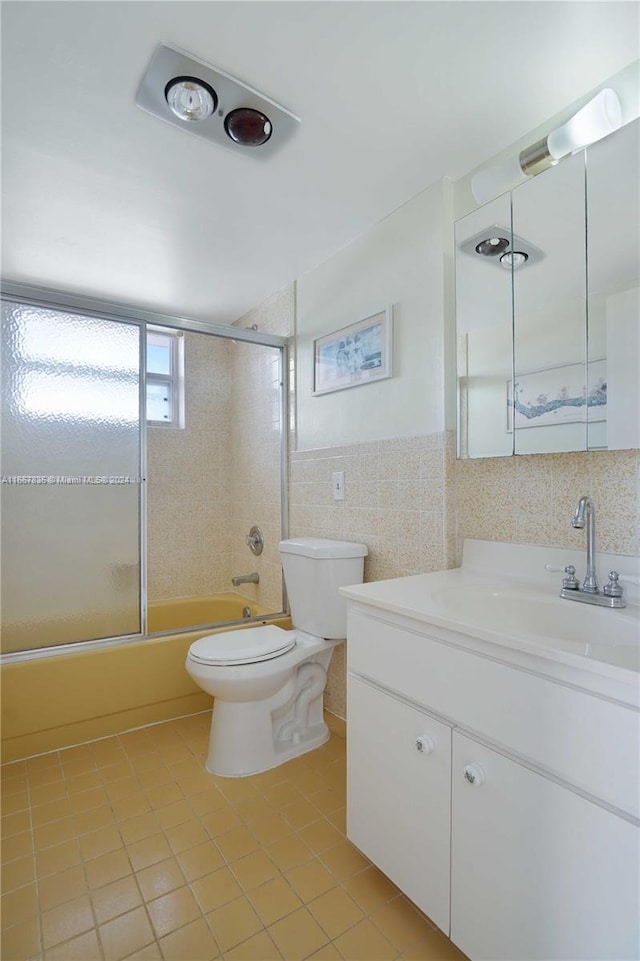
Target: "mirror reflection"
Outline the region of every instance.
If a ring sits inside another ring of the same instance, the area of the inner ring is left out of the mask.
[[[531,179],[512,192],[514,231],[533,247],[537,254],[537,260],[529,259],[514,269],[514,352],[515,386],[511,396],[514,432],[514,452],[528,453],[586,450],[586,406],[584,401],[586,348],[585,164],[583,151],[546,173]]]
[[[640,448],[640,121],[636,120],[613,135],[590,147],[587,154],[588,238],[588,273],[589,311],[588,330],[589,392],[596,388],[598,357],[606,357],[606,423],[597,407],[588,406],[588,449],[605,446],[609,449]]]
[[[508,193],[481,207],[455,224],[456,256],[456,302],[458,365],[458,457],[506,456],[513,453],[513,432],[508,430],[507,387],[512,378],[513,362],[513,329],[511,267],[504,265],[505,252],[511,249],[511,205]]]
[[[458,454],[461,458],[640,447],[640,250],[639,216],[640,120],[468,215],[456,224],[456,312],[458,355]]]

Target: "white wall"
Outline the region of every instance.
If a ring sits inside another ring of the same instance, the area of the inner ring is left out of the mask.
[[[296,388],[296,446],[298,450],[433,433],[444,429],[444,264],[447,182],[439,182],[417,196],[369,231],[297,282]],[[394,310],[394,343],[393,378],[313,397],[313,340],[365,318],[392,303]]]

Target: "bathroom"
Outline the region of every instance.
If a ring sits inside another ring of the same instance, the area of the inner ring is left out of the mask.
[[[72,264],[81,255],[71,234],[56,240],[65,192],[52,199],[48,225],[39,224],[47,243],[35,244],[29,230],[40,197],[19,193],[4,202],[5,219],[19,216],[21,227],[6,228],[4,278],[202,321],[211,320],[292,340],[291,371],[295,381],[289,424],[288,534],[362,541],[369,549],[364,575],[367,582],[457,567],[464,538],[584,549],[584,533],[571,528],[570,518],[579,495],[590,494],[598,509],[598,549],[631,556],[640,553],[639,451],[630,449],[456,459],[453,224],[473,208],[468,182],[475,167],[526,147],[568,116],[581,97],[613,80],[636,57],[633,5],[584,5],[611,9],[600,26],[611,21],[606,66],[585,68],[582,85],[526,114],[531,120],[497,139],[489,131],[471,159],[453,157],[438,174],[389,191],[387,205],[362,228],[342,236],[309,266],[272,273],[278,280],[234,314],[223,306],[212,312],[206,294],[192,295],[198,284],[190,274],[189,301],[178,302],[172,280],[185,251],[167,261],[167,249],[153,246],[169,216],[158,200],[159,229],[149,229],[149,248],[136,251],[118,231],[120,211],[104,212],[107,238],[122,249],[120,281],[111,288],[95,264],[78,278]],[[16,753],[4,755],[11,762],[174,718],[192,716],[193,735],[202,742],[205,733],[197,719],[211,704],[183,672],[184,649],[172,654],[158,644],[152,664],[136,644],[101,649],[87,675],[75,655],[8,664],[3,680],[3,737],[16,743]],[[313,341],[392,304],[395,337],[392,378],[354,389],[313,397]],[[174,929],[152,927],[150,940],[112,952],[98,936],[93,949],[88,927],[75,928],[63,939],[38,940],[22,958],[66,957],[60,943],[99,957],[172,957],[172,938],[201,922],[198,914]],[[266,535],[270,569],[258,568],[278,602],[275,545],[281,531],[279,491],[267,517],[239,515],[229,574],[251,573],[259,563],[243,541],[251,523],[259,523]],[[142,47],[150,53],[155,41],[172,41],[260,86],[262,78],[238,67],[230,54],[210,53],[168,20]],[[338,742],[346,714],[344,653],[335,650],[325,693],[325,708],[334,718]],[[250,453],[278,412],[258,403],[251,406],[253,421],[236,423]],[[398,918],[394,927],[388,910],[387,925],[371,923],[391,947],[383,957],[412,957]],[[8,946],[32,936],[29,908],[20,906],[7,930]],[[213,946],[210,933],[202,938],[204,957],[242,957],[241,942]],[[414,942],[442,952],[455,951],[450,944],[418,930]],[[35,56],[50,58],[44,20],[33,36]],[[50,158],[55,173],[68,185],[72,156]],[[11,41],[12,18],[6,10],[5,41],[21,54],[25,24]],[[119,915],[96,916],[97,928],[111,925],[139,906],[133,899]],[[344,500],[333,500],[330,481],[335,471],[344,473]],[[154,277],[146,292],[129,265],[142,259],[141,275]],[[190,538],[185,531],[176,545],[183,572]],[[275,957],[309,956],[324,949],[322,942],[300,955],[288,954],[283,940]],[[11,708],[30,719],[26,728],[12,729]],[[376,23],[372,42],[389,30],[393,19]],[[157,596],[165,594],[173,576],[165,567]],[[15,872],[27,869],[28,854],[10,860]],[[193,563],[198,577],[207,558],[202,546]],[[96,35],[101,20],[81,22],[88,36]],[[246,399],[231,388],[230,403],[241,411]],[[348,957],[337,944],[318,957]],[[35,154],[16,153],[27,174]],[[79,905],[96,900],[79,889],[75,897]],[[169,518],[169,538],[177,539],[175,519]],[[282,95],[283,103],[303,114],[303,108]],[[133,71],[137,79],[146,65],[144,56]],[[355,30],[358,22],[348,17],[343,29]],[[46,911],[60,912],[59,903],[47,902]],[[167,540],[159,544],[161,553],[174,550]],[[246,364],[239,360],[247,381],[253,380]],[[13,245],[25,260],[11,260]],[[14,891],[30,888],[30,875]],[[227,283],[244,284],[242,272]],[[183,453],[176,450],[174,464],[182,464]],[[181,958],[198,957],[183,947]],[[271,454],[278,467],[279,446]],[[581,56],[573,49],[576,68]]]

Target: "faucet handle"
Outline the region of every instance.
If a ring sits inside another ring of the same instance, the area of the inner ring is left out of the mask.
[[[603,588],[603,594],[609,597],[622,597],[623,593],[623,587],[618,583],[619,579],[619,574],[613,570],[608,575],[609,579],[608,583]]]
[[[579,582],[575,575],[576,569],[574,565],[568,565],[564,568],[565,576],[562,581],[563,588],[568,589],[579,589]]]

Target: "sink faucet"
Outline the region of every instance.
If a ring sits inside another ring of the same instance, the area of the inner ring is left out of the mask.
[[[571,565],[566,566],[560,597],[564,599],[568,599],[611,608],[622,608],[626,606],[623,596],[623,588],[618,582],[619,576],[616,571],[609,571],[609,580],[601,592],[597,584],[595,565],[595,507],[592,499],[587,496],[581,496],[572,519],[572,527],[580,529],[587,528],[586,575],[581,587],[575,575],[575,567]]]
[[[582,587],[584,592],[596,594],[599,590],[596,577],[595,562],[595,507],[592,499],[587,496],[581,496],[572,519],[572,527],[582,529],[587,526],[587,560],[586,575]]]

